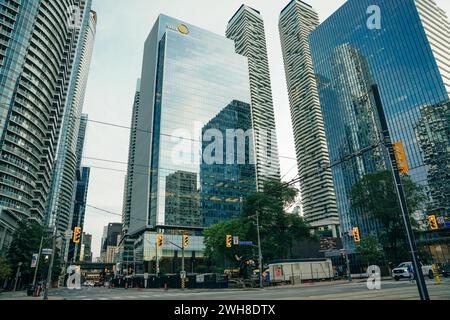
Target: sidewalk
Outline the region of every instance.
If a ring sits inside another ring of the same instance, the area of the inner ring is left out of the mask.
[[[37,300],[35,301],[43,300],[43,295],[42,293],[40,297],[33,297],[27,296],[27,295],[26,291],[18,291],[14,292],[8,292],[0,293],[0,300],[27,300],[32,301]],[[61,297],[58,297],[50,296],[49,295],[48,300],[65,300]]]

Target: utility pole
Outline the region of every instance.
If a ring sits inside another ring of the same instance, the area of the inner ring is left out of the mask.
[[[263,270],[262,261],[262,257],[261,240],[260,235],[259,216],[259,210],[256,215],[257,232],[258,242],[258,251],[259,269],[259,283],[261,290],[263,287],[263,281],[262,276]]]
[[[21,261],[20,263],[19,261],[18,266],[16,274],[14,287],[13,291],[15,292],[17,287],[18,279],[20,274],[20,270],[23,263]]]
[[[372,90],[380,121],[384,145],[388,151],[393,176],[397,193],[398,199],[402,213],[408,241],[410,247],[412,258],[412,262],[415,274],[417,275],[417,285],[421,300],[430,300],[421,266],[417,255],[418,251],[413,230],[412,231],[410,216],[408,211],[406,199],[402,185],[394,150],[387,122],[380,95],[379,90],[377,85],[373,85]]]
[[[345,249],[344,248],[346,262],[347,272],[348,281],[351,282],[352,282],[351,272],[350,267],[350,263],[348,251]]]
[[[42,250],[43,243],[44,237],[44,232],[43,235],[42,235],[39,249],[38,254],[35,270],[32,284],[33,286],[34,287],[36,283],[38,269],[39,267],[40,258]]]
[[[55,226],[55,229],[54,234],[52,238],[53,243],[52,246],[52,253],[50,262],[48,270],[46,285],[45,287],[43,300],[48,300],[48,292],[49,286],[51,286],[52,271],[53,267],[55,254],[56,248],[56,241],[57,235],[56,237],[57,230],[57,226]]]
[[[182,242],[181,246],[178,245],[170,241],[167,242],[169,243],[180,249],[182,252],[182,269],[181,273],[183,276],[181,280],[182,280],[182,287],[184,290],[185,282],[185,278],[183,278],[185,274],[185,268],[184,249],[183,236],[182,238]]]

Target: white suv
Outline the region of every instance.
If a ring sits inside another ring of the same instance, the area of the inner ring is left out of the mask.
[[[397,281],[401,279],[402,278],[411,278],[412,276],[408,271],[409,266],[413,267],[412,266],[412,262],[405,262],[403,263],[402,263],[396,268],[392,270],[392,277]],[[424,276],[428,276],[431,279],[435,278],[434,277],[434,273],[432,267],[433,266],[425,266],[421,264],[420,264],[422,268],[422,272]]]

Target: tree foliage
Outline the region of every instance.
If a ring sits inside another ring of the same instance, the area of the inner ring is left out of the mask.
[[[376,236],[370,235],[361,240],[360,244],[358,245],[356,249],[360,256],[362,263],[368,266],[371,264],[377,264],[383,257],[383,249]]]
[[[23,221],[19,223],[19,227],[13,235],[12,241],[7,256],[13,269],[17,267],[19,263],[22,263],[21,270],[22,279],[25,281],[31,282],[34,275],[35,268],[31,268],[31,261],[33,254],[38,253],[41,239],[44,235],[43,248],[52,248],[52,238],[46,231],[44,227],[34,222],[29,222]],[[38,279],[46,279],[47,270],[50,259],[46,259],[42,256],[41,256],[38,273]],[[61,266],[58,252],[56,252],[53,269],[52,280],[57,280],[61,271]]]
[[[285,259],[290,257],[293,245],[297,242],[310,237],[309,227],[301,217],[286,213],[286,209],[294,204],[298,193],[296,189],[278,181],[273,180],[265,183],[263,191],[252,194],[244,199],[243,212],[242,216],[236,219],[212,226],[205,231],[205,254],[211,265],[225,267],[236,267],[238,263],[236,257],[257,258],[257,248],[249,246],[235,246],[226,249],[226,234],[237,236],[242,240],[251,241],[257,245],[256,215],[259,215],[261,243],[264,261],[268,262],[275,259]]]
[[[404,224],[392,175],[389,171],[366,174],[353,188],[351,194],[353,209],[359,209],[378,221],[383,226],[384,232],[378,236],[384,248],[389,255],[391,259],[397,261],[402,258],[401,252],[408,252],[405,248],[405,231]],[[402,182],[409,211],[411,215],[411,222],[414,228],[418,222],[414,219],[412,214],[419,209],[426,198],[422,187],[417,184],[407,175],[402,175]]]
[[[11,275],[12,271],[12,269],[10,263],[6,257],[0,256],[0,280],[6,279],[7,278]]]

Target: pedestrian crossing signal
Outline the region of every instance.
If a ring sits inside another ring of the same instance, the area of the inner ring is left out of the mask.
[[[73,243],[79,244],[81,241],[81,229],[80,227],[76,227],[74,228]]]
[[[431,230],[435,230],[439,229],[438,223],[435,215],[432,215],[428,216],[428,219]]]
[[[185,248],[189,246],[189,235],[183,235],[183,248]]]
[[[164,240],[164,236],[161,234],[160,233],[157,237],[157,245],[158,247],[162,247],[163,245]]]
[[[226,238],[226,246],[227,248],[231,248],[232,246],[232,237],[231,235],[227,235]]]
[[[354,227],[353,229],[354,241],[358,243],[361,241],[359,230],[359,228],[358,227]]]

